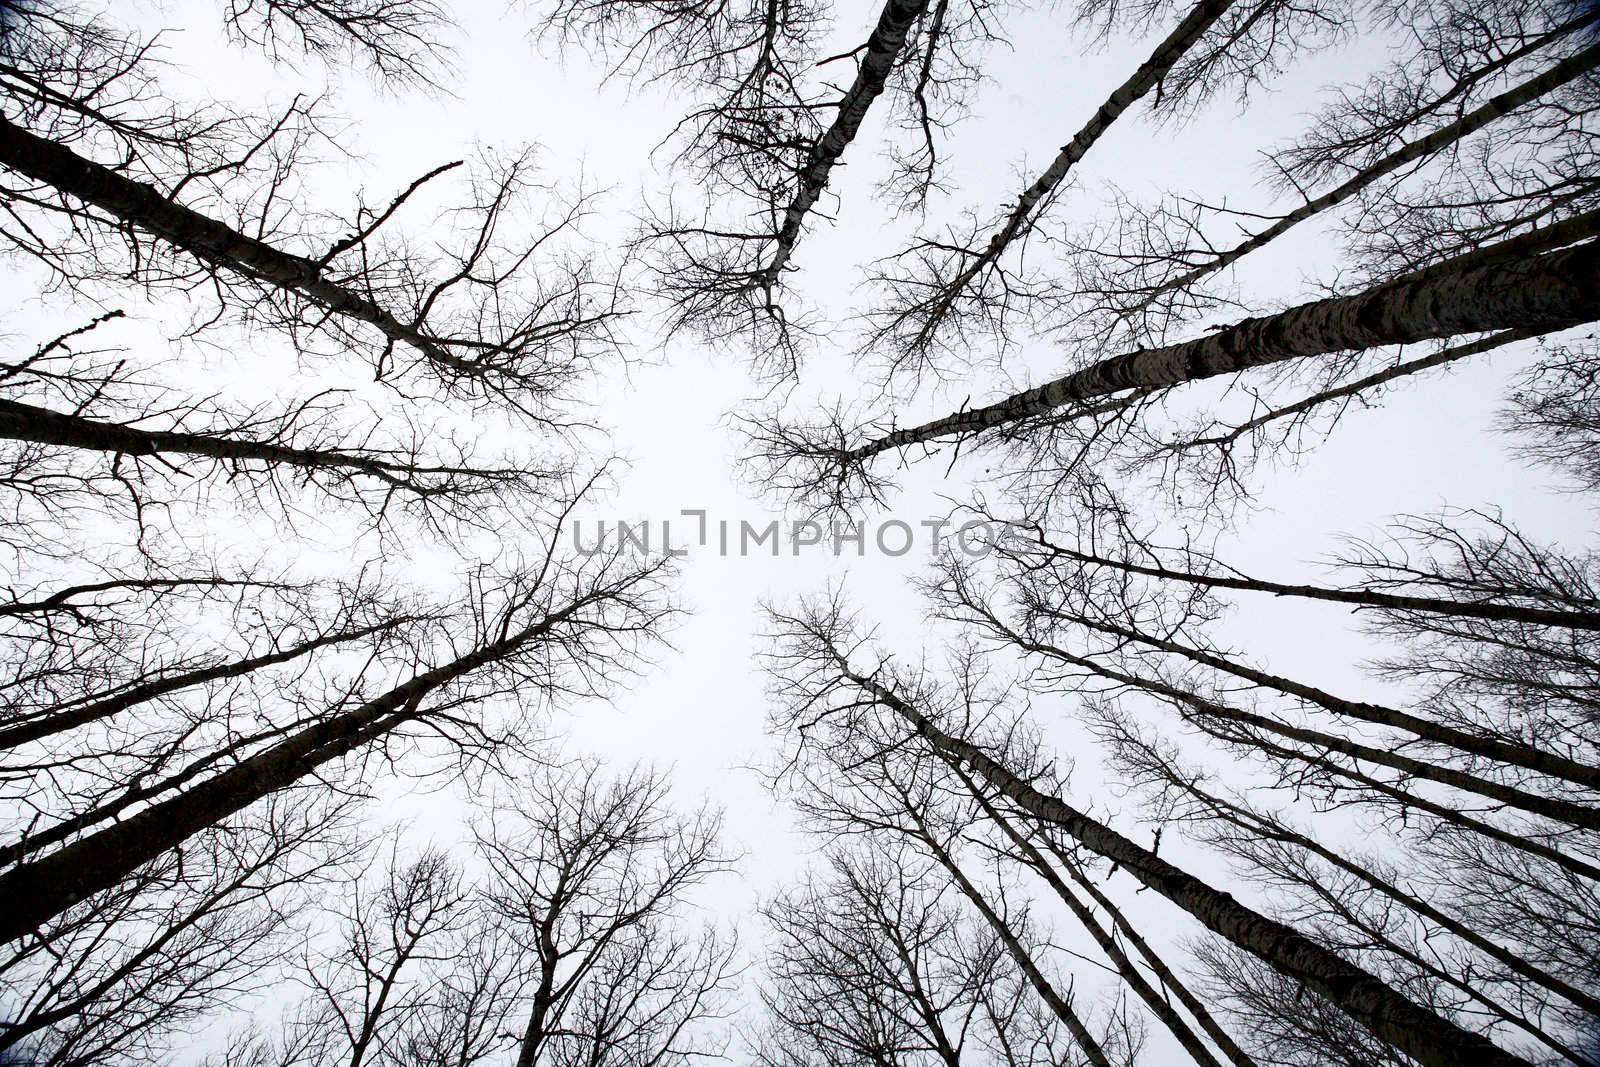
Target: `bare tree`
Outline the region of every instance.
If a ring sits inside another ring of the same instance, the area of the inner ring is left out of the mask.
[[[174,1035],[261,987],[307,932],[304,912],[352,859],[348,805],[304,794],[282,796],[192,838],[181,852],[167,853],[107,889],[91,895],[32,932],[9,942],[1,967],[9,991],[0,1030],[0,1048],[20,1062],[55,1065],[161,1062]]]
[[[840,509],[882,493],[888,482],[870,470],[875,457],[947,441],[963,442],[977,437],[1022,438],[1038,426],[1080,421],[1092,428],[1101,416],[1131,409],[1149,395],[1179,385],[1295,359],[1492,330],[1557,331],[1592,320],[1597,314],[1584,279],[1595,266],[1596,247],[1591,241],[1566,250],[1514,261],[1468,259],[1457,269],[1442,269],[1374,287],[1359,294],[1316,301],[1274,315],[1246,320],[1192,341],[1123,353],[1011,396],[907,428],[862,432],[838,422],[786,425],[780,421],[758,420],[750,427],[754,473],[766,485],[820,508]]]
[[[381,208],[360,203],[347,218],[311,219],[290,207],[304,145],[317,136],[298,103],[284,117],[265,123],[187,115],[147,117],[143,98],[160,92],[142,65],[145,49],[96,29],[111,80],[134,79],[132,119],[108,118],[45,84],[30,88],[30,112],[0,120],[0,162],[7,170],[0,197],[12,225],[3,233],[15,250],[35,258],[72,285],[133,275],[150,287],[211,291],[220,317],[280,329],[301,351],[329,341],[339,350],[363,353],[382,377],[403,380],[419,367],[454,396],[504,401],[547,420],[594,357],[612,348],[611,325],[621,312],[619,292],[580,250],[562,248],[588,212],[588,192],[563,201],[535,180],[531,152],[484,158],[468,171],[464,200],[450,211],[451,237],[433,254],[388,233],[397,214],[440,176],[463,167],[458,160],[421,176]],[[76,141],[104,141],[123,158],[107,165],[77,150]],[[504,233],[525,227],[535,232],[522,247],[506,247]],[[533,198],[550,200],[555,206],[529,212]]]
[[[530,787],[495,808],[476,831],[477,847],[490,868],[484,901],[521,956],[524,983],[513,1010],[523,1021],[505,1023],[516,1037],[516,1064],[623,1065],[682,1063],[715,1050],[715,1036],[702,1031],[704,1023],[721,1012],[734,975],[734,944],[708,927],[697,935],[677,928],[687,893],[729,864],[718,843],[719,817],[706,810],[680,816],[668,806],[665,779],[640,769],[610,780],[597,762],[587,760],[537,777]]]
[[[343,693],[335,691],[321,709],[307,708],[262,735],[231,740],[221,751],[202,755],[193,766],[138,790],[139,810],[115,823],[6,870],[0,877],[7,921],[0,932],[14,937],[87,895],[112,884],[211,824],[348,757],[404,743],[405,737],[436,736],[468,759],[489,760],[522,744],[517,720],[500,726],[475,712],[504,693],[520,692],[524,717],[538,710],[534,700],[597,692],[629,667],[639,646],[651,639],[671,609],[661,602],[662,561],[636,562],[617,552],[573,560],[561,554],[556,541],[566,518],[565,509],[553,517],[544,557],[504,577],[486,573],[431,647],[369,672],[387,680],[382,691],[372,692],[373,678],[358,675]]]
[[[1052,794],[1040,790],[990,752],[1006,753],[951,732],[964,726],[935,709],[924,710],[898,693],[901,682],[883,672],[881,662],[865,671],[854,668],[849,659],[865,651],[838,603],[818,602],[795,614],[774,616],[781,640],[777,663],[793,695],[781,713],[780,723],[811,725],[805,743],[821,744],[820,726],[849,736],[852,721],[888,715],[900,721],[907,744],[925,745],[949,764],[963,766],[1026,813],[1124,870],[1189,913],[1203,925],[1329,999],[1379,1037],[1422,1063],[1454,1064],[1466,1056],[1483,1063],[1520,1063],[1525,1061],[1412,1000],[1356,964],[1295,929],[1247,907]]]
[[[1039,951],[1024,914],[1007,917],[1003,935],[958,902],[964,895],[911,841],[866,839],[866,844],[828,854],[826,872],[784,892],[763,909],[774,933],[762,995],[766,1019],[757,1044],[758,1062],[776,1065],[812,1063],[870,1064],[971,1063],[991,1051],[999,1062],[1035,1062],[1021,1050],[1054,1047],[1063,1021],[1052,1011],[1030,1012],[1036,994],[1014,960],[1006,938]],[[1109,1061],[1073,1014],[1078,1045],[1063,1061],[1100,1063]]]

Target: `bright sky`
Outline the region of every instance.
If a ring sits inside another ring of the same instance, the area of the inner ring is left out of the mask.
[[[729,844],[745,853],[740,877],[709,890],[707,904],[732,919],[804,863],[807,846],[750,768],[766,758],[759,602],[789,598],[839,579],[905,656],[934,639],[906,580],[925,562],[921,542],[908,556],[832,559],[825,551],[739,558],[695,548],[681,569],[680,597],[689,610],[650,669],[609,705],[566,709],[554,725],[570,751],[670,766],[683,800],[706,796],[727,809]],[[336,78],[330,108],[347,120],[339,142],[353,157],[319,170],[314,193],[336,209],[360,186],[378,202],[424,171],[485,145],[504,150],[537,141],[549,180],[608,189],[591,235],[612,242],[627,234],[642,189],[657,194],[673,183],[666,152],[651,156],[684,105],[670,88],[600,83],[603,70],[530,38],[527,10],[495,3],[458,5],[463,31],[447,96],[393,94],[358,75]],[[1297,467],[1260,472],[1259,511],[1243,513],[1224,557],[1271,577],[1314,577],[1305,564],[1335,551],[1340,534],[1373,535],[1393,513],[1427,513],[1443,506],[1501,507],[1536,536],[1582,544],[1593,524],[1583,499],[1561,494],[1554,479],[1511,463],[1504,439],[1489,431],[1507,374],[1523,360],[1510,356],[1395,391],[1381,409],[1351,411],[1330,439]],[[740,483],[729,415],[758,402],[764,387],[748,378],[737,352],[714,352],[685,337],[660,346],[644,316],[629,326],[640,345],[640,365],[606,376],[595,390],[594,417],[611,431],[592,440],[624,458],[616,494],[595,513],[608,519],[678,520],[682,509],[705,509],[710,519],[763,525],[779,513]],[[1045,5],[1005,16],[1013,47],[993,49],[973,114],[950,141],[954,193],[931,202],[929,219],[994,208],[1014,196],[1022,174],[1042,166],[1149,48],[1151,41],[1120,40],[1103,49],[1072,35],[1067,7]],[[1297,131],[1327,84],[1357,78],[1382,58],[1381,42],[1368,41],[1303,60],[1242,116],[1233,100],[1221,100],[1181,127],[1154,127],[1136,112],[1120,122],[1088,158],[1062,212],[1090,218],[1111,182],[1134,194],[1184,189],[1256,208],[1267,204],[1250,182],[1259,150]],[[896,249],[906,225],[892,223],[872,196],[883,132],[880,115],[870,118],[831,185],[840,222],[812,226],[797,255],[799,288],[838,328],[818,345],[790,402],[801,411],[813,397],[871,399],[869,370],[855,365],[850,318],[863,265]],[[113,18],[173,27],[174,85],[255,111],[281,106],[295,93],[321,93],[325,71],[278,66],[220,41],[216,0],[118,5]],[[1353,665],[1376,652],[1337,608],[1267,602],[1238,613],[1227,630],[1237,645],[1278,671],[1355,694],[1375,691]],[[1313,293],[1301,280],[1333,259],[1309,226],[1251,262],[1240,283],[1267,302],[1293,303]],[[281,348],[188,352],[177,362],[195,382],[264,393],[284,382]],[[907,472],[893,514],[912,524],[948,510],[939,493],[960,497],[979,467],[933,461]],[[62,304],[32,302],[33,287],[17,279],[0,282],[11,337],[35,339]],[[986,370],[902,410],[901,423],[999,392],[1008,383]],[[825,53],[859,43],[876,17],[877,5],[845,0]],[[1065,364],[1068,353],[1034,342],[1006,366],[1014,381],[1037,380]],[[418,578],[448,587],[448,560],[420,551]],[[416,805],[429,831],[447,836],[451,813],[432,800]],[[294,381],[362,385],[332,368],[316,368]],[[1178,928],[1159,906],[1141,899],[1133,907],[1167,930]],[[337,566],[347,550],[335,532],[324,539],[326,566]],[[1114,812],[1127,802],[1097,794],[1097,808]]]

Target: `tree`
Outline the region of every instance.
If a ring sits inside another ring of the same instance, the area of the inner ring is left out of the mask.
[[[1116,864],[1190,914],[1203,925],[1325,997],[1385,1041],[1423,1063],[1453,1064],[1469,1056],[1476,1062],[1525,1063],[1484,1038],[1421,1006],[1367,971],[1295,929],[1251,909],[1057,797],[1034,788],[1025,769],[1021,774],[978,744],[944,727],[964,728],[920,708],[879,679],[879,667],[864,672],[851,666],[850,657],[860,652],[850,621],[836,602],[818,602],[793,615],[775,615],[780,643],[776,658],[786,685],[796,693],[782,713],[786,723],[828,724],[848,738],[851,719],[882,714],[898,718],[907,744],[927,745],[939,760],[964,767],[1023,811],[1092,852]]]
[[[651,637],[669,611],[659,598],[663,561],[633,562],[618,551],[573,561],[559,554],[556,539],[567,513],[557,512],[543,558],[505,576],[486,574],[442,630],[435,646],[389,667],[403,679],[376,693],[353,687],[326,706],[260,737],[227,746],[225,762],[213,756],[200,762],[206,776],[192,768],[139,793],[139,812],[0,873],[0,894],[8,917],[0,932],[13,937],[91,893],[107,888],[197,832],[343,758],[415,734],[434,735],[460,749],[465,758],[489,759],[517,744],[516,722],[500,729],[472,712],[503,693],[520,691],[525,715],[537,709],[531,698],[593,693],[629,666],[630,654]]]
[[[1594,320],[1598,312],[1588,294],[1595,291],[1588,281],[1600,256],[1593,241],[1564,250],[1509,260],[1485,257],[1376,286],[1352,296],[1326,298],[1269,316],[1245,320],[1192,341],[1123,353],[998,401],[855,442],[838,420],[825,424],[755,423],[751,428],[755,472],[764,483],[818,509],[842,510],[865,498],[879,498],[888,484],[869,469],[876,456],[945,440],[962,440],[987,433],[1025,437],[1032,425],[1082,421],[1090,427],[1137,404],[1153,391],[1288,360],[1486,331],[1551,332]]]
[[[354,859],[350,805],[303,793],[273,797],[269,802],[193,837],[182,851],[166,853],[106,891],[93,895],[9,944],[1,967],[9,993],[0,1028],[0,1051],[37,1065],[106,1064],[159,1061],[177,1034],[260,988],[281,958],[308,935],[308,918],[322,893]]]
[[[608,781],[597,762],[587,760],[544,777],[494,811],[476,831],[476,843],[491,872],[485,891],[486,904],[524,959],[524,988],[516,1000],[523,1022],[517,1026],[516,1064],[636,1064],[686,1062],[712,1049],[699,1025],[717,1014],[734,975],[734,944],[708,927],[697,937],[679,931],[674,921],[689,891],[729,865],[719,846],[719,817],[706,810],[683,816],[670,810],[663,778],[641,769]]]
[[[638,768],[612,779],[592,760],[541,769],[527,792],[516,791],[477,826],[471,874],[436,847],[407,858],[393,845],[382,867],[357,881],[334,947],[308,956],[298,971],[310,994],[272,1031],[245,1030],[235,1037],[221,1062],[303,1067],[420,1063],[435,1067],[466,1067],[486,1060],[597,1066],[687,1063],[718,1051],[714,1029],[736,976],[735,944],[708,924],[693,932],[686,926],[692,889],[728,867],[717,843],[718,820],[711,812],[676,813],[660,776]]]

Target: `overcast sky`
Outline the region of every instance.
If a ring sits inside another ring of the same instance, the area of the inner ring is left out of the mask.
[[[686,801],[705,796],[726,808],[730,844],[746,853],[740,875],[707,892],[709,905],[736,918],[807,859],[786,815],[749,768],[767,758],[759,606],[841,581],[904,656],[937,641],[908,582],[926,561],[922,543],[904,557],[805,555],[722,557],[711,548],[693,548],[680,571],[679,596],[689,612],[646,672],[611,704],[563,709],[554,727],[568,751],[673,767],[674,786]],[[590,233],[611,244],[626,235],[642,193],[658,194],[673,183],[667,153],[652,154],[684,107],[678,94],[664,87],[601,84],[603,69],[532,38],[525,7],[459,4],[462,29],[446,96],[409,95],[379,88],[358,73],[334,76],[330,109],[346,120],[339,142],[352,156],[319,169],[313,192],[338,208],[358,186],[380,201],[422,172],[485,145],[505,150],[537,142],[548,180],[608,189]],[[1428,513],[1444,506],[1501,508],[1536,536],[1583,544],[1593,523],[1583,498],[1562,494],[1554,477],[1516,465],[1491,425],[1518,353],[1392,392],[1381,408],[1349,412],[1332,437],[1296,467],[1260,471],[1258,510],[1242,513],[1223,555],[1269,577],[1314,577],[1307,564],[1337,549],[1339,535],[1372,535],[1396,512]],[[590,437],[597,458],[610,451],[621,457],[615,493],[594,514],[631,520],[678,520],[682,509],[704,509],[711,521],[765,523],[780,513],[742,484],[733,463],[740,447],[728,416],[762,400],[764,386],[748,377],[738,351],[713,351],[685,336],[661,346],[648,313],[628,327],[640,347],[638,365],[607,375],[595,388],[594,416],[610,433]],[[1118,39],[1103,47],[1073,32],[1067,7],[1042,7],[1005,16],[1012,47],[993,49],[972,115],[950,140],[951,193],[930,203],[930,221],[1003,204],[1047,160],[1148,50],[1152,40]],[[1247,207],[1267,206],[1252,180],[1259,150],[1295,133],[1329,84],[1356,79],[1383,59],[1385,42],[1366,40],[1300,61],[1244,114],[1225,98],[1180,127],[1155,127],[1137,111],[1119,123],[1089,157],[1060,211],[1090,218],[1112,181],[1133,194],[1189,189]],[[789,401],[799,410],[815,397],[871,399],[870,371],[856,365],[850,318],[863,265],[896,249],[908,222],[893,222],[871,194],[881,169],[882,115],[874,115],[833,177],[840,222],[812,226],[797,253],[799,289],[838,329],[818,342]],[[175,85],[256,111],[283,106],[295,93],[320,93],[328,73],[316,64],[277,66],[221,40],[215,1],[119,4],[113,18],[169,27]],[[1266,602],[1229,618],[1227,636],[1274,670],[1356,695],[1378,691],[1353,665],[1376,652],[1338,607]],[[173,360],[195,384],[240,391],[336,384],[367,391],[359,371],[319,366],[286,380],[281,346],[265,341],[225,352],[189,347]],[[1313,293],[1308,279],[1336,258],[1311,226],[1253,259],[1239,281],[1264,304],[1294,302]],[[1042,377],[1067,364],[1069,352],[1032,342],[1006,364],[1009,382],[989,370],[920,398],[902,413],[902,423]],[[912,524],[949,510],[940,494],[961,498],[982,466],[929,461],[906,473],[892,514]],[[36,302],[32,283],[20,277],[1,282],[12,338],[43,337],[64,301]],[[824,53],[853,47],[876,19],[877,4],[844,2]],[[295,542],[280,547],[312,566],[337,567],[349,548],[335,527],[320,536],[321,554]],[[448,589],[455,561],[432,550],[415,553],[420,580]],[[1041,702],[1035,712],[1072,756],[1089,758],[1061,712]],[[409,807],[429,833],[448,837],[454,809],[434,799]],[[261,523],[230,514],[217,520],[242,541],[263,535]],[[154,337],[177,320],[158,309],[138,309]],[[1169,931],[1178,927],[1157,904],[1141,900],[1134,907]],[[1096,810],[1115,813],[1130,804],[1101,792],[1089,798]]]

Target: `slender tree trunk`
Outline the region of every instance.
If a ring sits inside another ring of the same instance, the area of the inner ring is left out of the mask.
[[[0,874],[0,944],[24,936],[86,896],[107,888],[186,839],[271,794],[288,787],[329,762],[358,749],[416,717],[421,702],[433,691],[486,665],[504,659],[550,631],[578,608],[574,603],[513,634],[468,653],[447,664],[421,674],[350,711],[339,713],[308,727],[172,798],[156,803],[125,820],[72,843],[44,857],[14,866]]]
[[[986,794],[957,763],[952,768],[992,822],[1000,828],[1028,865],[1040,875],[1090,934],[1122,978],[1146,1004],[1159,1021],[1163,1023],[1196,1064],[1202,1067],[1222,1067],[1201,1038],[1145,978],[1131,959],[1093,912],[1063,880],[1046,859],[991,802]],[[1243,1063],[1255,1067],[1247,1057]]]
[[[389,620],[382,623],[326,635],[269,653],[137,683],[112,696],[28,718],[24,721],[0,726],[0,749],[6,749],[72,729],[116,715],[138,704],[191,687],[229,678],[239,677],[259,669],[291,661],[323,648],[394,630],[407,620]]]
[[[1117,929],[1136,949],[1165,988],[1171,991],[1199,1023],[1216,1045],[1236,1067],[1257,1067],[1256,1063],[1221,1025],[1207,1007],[1171,969],[1160,954],[1155,951],[1115,904],[1100,890],[1072,858],[1064,854],[1053,842],[1045,839],[1049,851],[1096,905],[1110,915]]]
[[[119,221],[145,231],[215,267],[301,295],[332,312],[371,324],[392,342],[406,343],[422,352],[430,362],[470,376],[480,372],[471,361],[455,356],[421,331],[416,324],[403,322],[368,297],[328,279],[322,263],[283,251],[173,201],[149,185],[126,178],[110,168],[81,157],[65,146],[35,135],[0,117],[0,164],[107,212]]]
[[[540,971],[529,1014],[529,1020],[519,1044],[516,1067],[534,1067],[543,1048],[554,998],[555,973],[558,960],[553,934],[557,906],[552,902],[550,911],[541,923],[538,931]]]
[[[1441,270],[1376,286],[1358,294],[1315,301],[1269,316],[1247,319],[1193,341],[1120,354],[996,402],[893,432],[846,452],[845,459],[857,463],[884,452],[955,436],[976,434],[1131,389],[1159,389],[1298,358],[1457,336],[1461,334],[1514,329],[1542,334],[1600,319],[1600,241],[1516,261],[1483,261],[1460,270]]]
[[[943,732],[913,706],[871,678],[853,673],[841,657],[838,662],[840,673],[904,719],[913,730],[946,756],[963,762],[1020,809],[1058,827],[1092,851],[1123,867],[1143,884],[1177,904],[1208,928],[1327,998],[1382,1039],[1428,1067],[1528,1067],[1526,1061],[1410,1001],[1377,978],[1282,923],[1263,916],[1053,796],[1041,793],[988,756],[982,748]]]
[[[1194,724],[1204,732],[1224,744],[1237,745],[1245,744],[1254,751],[1286,760],[1298,761],[1392,801],[1401,808],[1423,811],[1455,829],[1480,835],[1557,866],[1570,874],[1595,882],[1600,882],[1600,867],[1551,847],[1527,833],[1515,833],[1467,815],[1454,806],[1437,802],[1395,786],[1354,769],[1334,763],[1323,757],[1273,743],[1264,738],[1252,738],[1248,743],[1219,731],[1202,720]]]
[[[1068,999],[1063,997],[1040,969],[1009,925],[993,908],[966,876],[956,861],[936,839],[917,813],[910,812],[920,830],[919,837],[949,874],[959,889],[980,913],[1004,944],[1035,990],[1067,1028],[1089,1061],[1097,1067],[1112,1067],[1099,1042],[1093,1036]]]
[[[1312,839],[1260,814],[1240,808],[1189,783],[1180,783],[1184,789],[1211,808],[1217,817],[1256,837],[1293,845],[1350,874],[1384,897],[1401,905],[1482,952],[1525,979],[1546,989],[1593,1015],[1600,1016],[1600,1000],[1540,968],[1489,939],[1427,901],[1416,896]]]
[[[1256,578],[1205,574],[1161,566],[1139,564],[1124,560],[1116,560],[1051,544],[1042,544],[1044,551],[1051,555],[1127,573],[1215,588],[1265,593],[1274,596],[1313,599],[1374,608],[1588,630],[1600,630],[1600,603],[1590,610],[1567,610],[1527,607],[1515,604],[1487,601],[1466,601],[1392,594],[1361,589],[1345,589],[1285,583]]]
[[[984,270],[997,260],[1016,239],[1030,228],[1033,213],[1119,117],[1158,84],[1205,33],[1232,5],[1235,0],[1201,0],[1124,83],[1117,87],[1039,177],[1023,190],[999,230],[992,235],[986,247],[953,278],[941,283],[926,305],[926,321],[919,332],[918,343],[927,341],[935,327],[955,303],[962,291]]]
[[[243,586],[263,588],[283,588],[280,583],[260,582],[244,579],[225,579],[218,577],[198,578],[148,579],[115,579],[60,588],[41,599],[0,604],[0,617],[52,613],[57,612],[69,614],[82,610],[71,603],[72,597],[116,590],[146,591],[187,587],[212,588]]]
[[[811,146],[805,165],[800,170],[795,195],[786,209],[772,256],[762,271],[762,285],[769,290],[774,287],[792,255],[806,216],[825,189],[832,170],[854,139],[867,112],[882,91],[898,59],[912,24],[925,13],[928,0],[888,0],[868,41],[855,80],[843,98],[831,127]]]
[[[1230,707],[1164,681],[1123,672],[1049,644],[1029,640],[1011,630],[981,607],[974,606],[997,631],[1020,649],[1076,666],[1103,678],[1160,696],[1191,710],[1202,722],[1207,718],[1234,722],[1314,745],[1324,751],[1332,751],[1486,797],[1550,819],[1586,829],[1600,830],[1600,809],[1529,792],[1448,767],[1406,757],[1389,749],[1369,746],[1317,730],[1282,723],[1268,717]],[[1146,640],[1143,635],[1107,626],[1103,631],[1139,641]]]
[[[463,468],[417,466],[339,450],[310,449],[197,432],[147,430],[54,411],[9,400],[0,400],[0,438],[100,452],[137,456],[176,454],[197,456],[227,462],[256,462],[317,470],[348,471],[374,478],[388,485],[409,486],[416,477],[431,474],[472,474]]]

